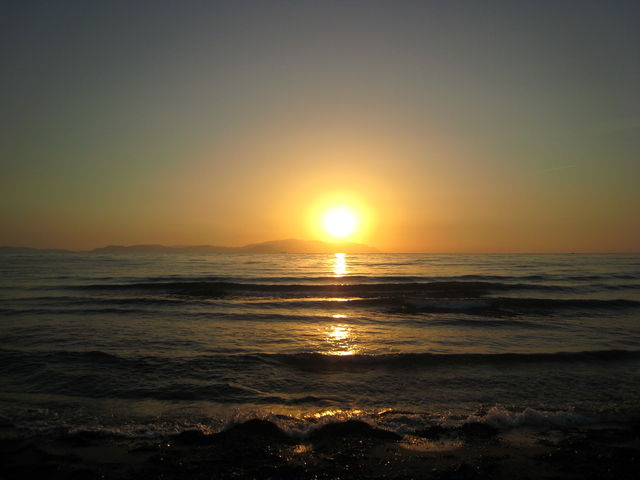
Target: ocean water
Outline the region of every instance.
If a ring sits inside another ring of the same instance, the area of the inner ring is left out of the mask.
[[[0,255],[0,421],[29,431],[96,430],[142,436],[164,435],[194,428],[213,433],[236,421],[257,417],[270,419],[291,432],[303,432],[330,421],[356,417],[403,434],[431,424],[451,424],[473,420],[504,427],[532,424],[568,424],[637,418],[640,411],[640,255],[447,255],[403,254],[345,255],[237,254],[185,255],[11,254]]]

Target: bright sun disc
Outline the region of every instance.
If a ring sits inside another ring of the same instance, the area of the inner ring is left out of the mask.
[[[327,233],[333,237],[340,238],[346,237],[354,232],[358,223],[356,215],[348,209],[341,208],[339,209],[333,209],[326,213],[323,219],[323,226]]]

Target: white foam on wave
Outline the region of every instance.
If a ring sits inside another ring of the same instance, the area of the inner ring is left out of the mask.
[[[73,434],[85,432],[123,437],[152,439],[175,435],[185,431],[197,431],[206,435],[214,434],[249,420],[260,419],[272,422],[293,438],[305,438],[313,431],[328,424],[356,420],[403,435],[414,435],[417,431],[436,425],[453,430],[470,423],[483,423],[500,430],[505,430],[522,427],[537,427],[554,428],[586,425],[611,422],[624,422],[637,417],[637,412],[624,412],[616,409],[605,412],[592,412],[588,413],[565,410],[547,411],[528,407],[521,410],[513,410],[497,405],[471,414],[444,412],[395,411],[390,409],[375,409],[367,410],[334,408],[322,410],[275,411],[270,409],[254,408],[235,409],[225,415],[194,418],[159,418],[142,420],[122,418],[120,422],[109,419],[94,417],[81,420],[57,415],[31,415],[20,420],[5,416],[6,424],[12,424],[22,430],[56,435],[64,433]]]
[[[512,411],[506,409],[498,406],[493,406],[483,414],[473,414],[466,419],[465,423],[485,423],[493,427],[501,429],[528,426],[554,426],[558,427],[590,424],[602,419],[595,418],[595,416],[571,411],[543,411],[532,408],[527,408],[520,412]]]

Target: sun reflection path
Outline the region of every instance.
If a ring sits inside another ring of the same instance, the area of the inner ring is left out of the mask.
[[[336,253],[334,257],[333,263],[333,267],[334,277],[342,277],[348,274],[346,259],[346,253]]]
[[[346,324],[332,324],[325,332],[325,340],[327,344],[327,349],[323,353],[330,355],[344,356],[357,354],[359,350],[356,344],[352,327]],[[333,316],[333,318],[338,319],[346,318],[347,316],[338,314]]]
[[[322,353],[330,355],[344,356],[357,354],[359,350],[356,345],[352,327],[347,324],[331,324],[324,332],[324,339],[327,346]],[[333,273],[335,278],[340,278],[348,274],[347,262],[345,253],[336,253],[333,258]],[[335,314],[331,317],[336,320],[342,320],[347,318],[347,315],[341,314]],[[347,301],[350,299],[344,298],[333,298],[332,301]]]
[[[348,327],[340,325],[338,326],[334,326],[330,332],[329,331],[329,335],[333,341],[341,341],[349,338],[349,334]]]

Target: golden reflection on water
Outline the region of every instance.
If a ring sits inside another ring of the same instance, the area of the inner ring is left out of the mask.
[[[326,346],[321,353],[331,355],[342,356],[353,355],[357,353],[359,349],[356,344],[353,330],[351,326],[347,324],[342,323],[331,325],[323,331],[324,341]],[[347,261],[345,253],[336,253],[333,258],[332,270],[335,278],[339,278],[348,275]],[[341,314],[335,314],[331,317],[336,320],[343,320],[347,318],[347,315]],[[337,298],[331,298],[331,301],[340,302],[345,302],[351,299],[335,297]]]
[[[311,415],[315,418],[320,418],[330,416],[338,416],[351,417],[362,413],[362,410],[354,409],[355,410],[335,409],[328,409],[323,411],[317,412]]]
[[[342,277],[348,274],[346,259],[346,254],[342,253],[336,253],[333,260],[333,267],[334,277]]]
[[[308,452],[312,449],[310,445],[300,444],[298,445],[297,445],[292,449],[292,453],[297,454],[303,454]]]
[[[325,341],[327,345],[325,351],[321,352],[329,355],[344,356],[358,354],[358,347],[356,343],[353,330],[351,326],[347,324],[335,324],[330,326],[324,331]],[[332,316],[334,319],[342,319],[346,318],[346,315],[337,314]]]
[[[349,337],[349,333],[347,327],[345,326],[334,326],[330,332],[329,331],[329,335],[333,341],[334,340],[339,341],[347,339]]]

